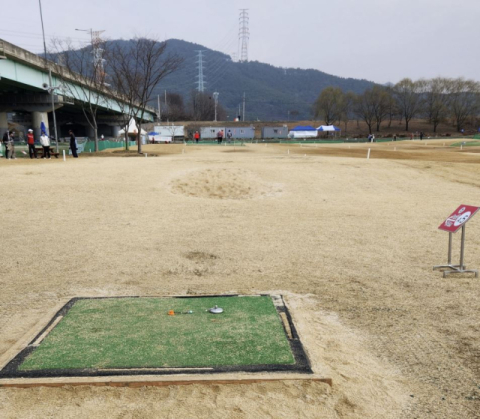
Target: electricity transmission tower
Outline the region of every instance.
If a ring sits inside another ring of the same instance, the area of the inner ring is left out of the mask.
[[[94,66],[96,70],[97,81],[106,79],[105,78],[104,66],[105,60],[103,57],[104,49],[100,47],[102,44],[102,40],[99,35],[105,31],[103,30],[100,31],[91,31],[91,35],[93,51],[92,50]]]
[[[197,54],[198,52],[197,58],[198,58],[197,62],[198,76],[197,74],[198,81],[196,82],[197,86],[197,91],[202,92],[204,92],[206,83],[204,79],[205,77],[203,72],[204,68],[204,63],[203,58],[204,58],[202,54],[204,50],[196,50]]]
[[[105,60],[103,57],[104,50],[105,49],[101,48],[103,42],[100,36],[105,30],[94,31],[93,29],[75,29],[76,31],[80,31],[89,33],[91,37],[92,54],[93,56],[92,60],[94,65],[95,77],[96,81],[104,82],[105,77],[104,66]]]
[[[240,53],[240,57],[239,62],[248,62],[248,49],[249,35],[250,35],[248,26],[249,22],[248,9],[240,9],[239,26],[239,35]]]

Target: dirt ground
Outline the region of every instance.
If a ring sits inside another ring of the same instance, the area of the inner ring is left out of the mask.
[[[284,294],[315,372],[333,378],[333,388],[323,383],[292,381],[247,385],[202,385],[139,388],[79,387],[22,389],[0,389],[1,418],[253,418],[480,418],[480,280],[468,274],[444,278],[431,266],[446,262],[447,234],[436,228],[460,203],[479,205],[480,161],[479,148],[450,148],[441,141],[297,146],[283,145],[232,147],[166,145],[144,146],[149,158],[111,158],[82,156],[78,159],[0,161],[2,254],[0,261],[0,357],[5,356],[18,341],[43,322],[56,306],[75,296],[166,295],[267,292]],[[467,226],[466,261],[469,267],[480,268],[480,215]],[[454,256],[459,255],[459,233],[455,238]]]

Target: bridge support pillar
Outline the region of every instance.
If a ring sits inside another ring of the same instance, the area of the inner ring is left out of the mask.
[[[89,140],[94,141],[95,141],[95,132],[91,125],[89,124],[87,124],[86,127],[86,132],[89,139]]]
[[[119,126],[113,126],[112,129],[112,133],[113,137],[117,138],[119,135],[119,131],[120,133],[121,127]]]
[[[39,141],[41,134],[41,122],[42,124],[42,121],[49,132],[48,113],[46,112],[41,112],[36,111],[32,112],[32,119],[34,134],[34,138]],[[48,132],[49,135],[52,135],[52,133]]]
[[[5,112],[0,112],[0,138],[3,138],[4,133],[8,130],[8,126],[7,113]]]

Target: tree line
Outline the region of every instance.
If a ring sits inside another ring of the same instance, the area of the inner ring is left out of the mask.
[[[315,118],[323,119],[328,126],[335,123],[344,124],[344,132],[347,132],[348,122],[355,119],[364,121],[368,127],[370,134],[374,130],[379,133],[383,122],[390,128],[393,120],[403,121],[405,125],[405,130],[409,132],[409,124],[412,119],[417,118],[423,119],[432,125],[433,132],[437,132],[438,124],[445,123],[450,124],[459,132],[466,128],[477,126],[480,109],[480,83],[472,80],[436,77],[432,79],[421,79],[416,81],[406,78],[394,85],[386,86],[375,85],[367,89],[361,94],[356,94],[352,92],[344,92],[340,88],[328,87],[321,92],[313,106],[313,113]]]
[[[167,92],[166,97],[161,105],[161,120],[170,122],[181,121],[213,121],[215,118],[215,103],[213,95],[207,92],[192,91],[185,104],[184,97],[178,93],[171,93]],[[224,107],[218,102],[216,112],[216,117],[218,121],[226,120],[227,113]],[[153,101],[152,105],[156,105]]]

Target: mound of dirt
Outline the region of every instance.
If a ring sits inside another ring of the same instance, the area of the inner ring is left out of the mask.
[[[240,169],[207,169],[188,173],[180,178],[174,179],[171,184],[171,189],[173,193],[180,194],[191,197],[219,199],[252,199],[258,197],[272,196],[277,193],[281,192],[281,190],[260,180],[252,173],[248,171]]]

